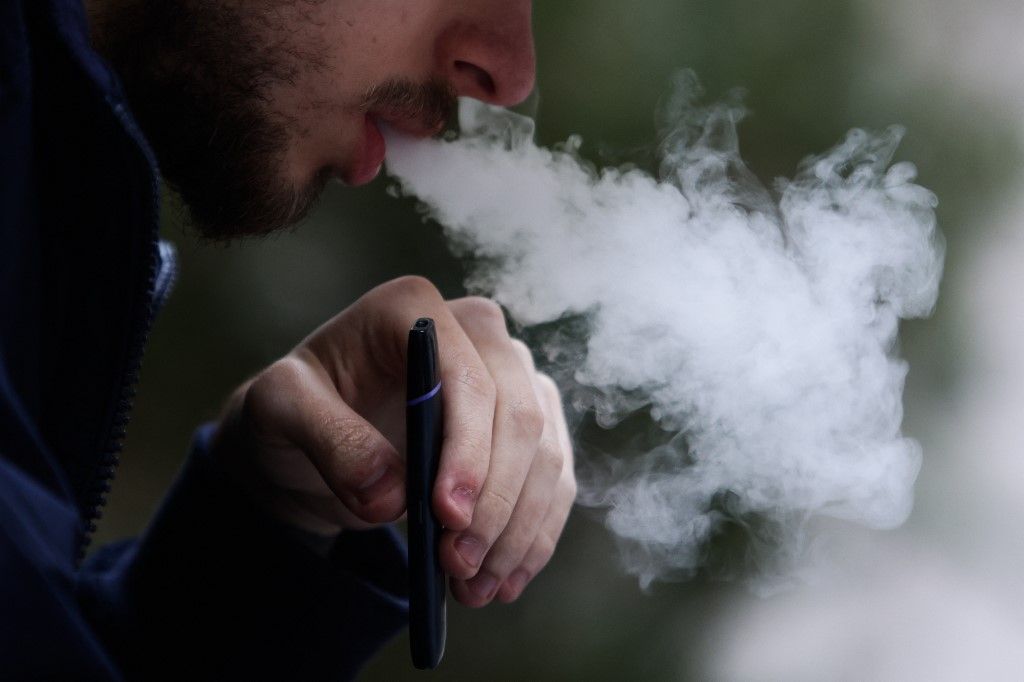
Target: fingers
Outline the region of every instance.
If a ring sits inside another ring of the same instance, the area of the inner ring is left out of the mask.
[[[480,571],[463,586],[456,588],[456,593],[469,605],[482,605],[491,600],[504,581],[520,563],[533,542],[550,505],[565,459],[558,440],[553,419],[548,418],[526,481],[511,518],[487,557]]]
[[[330,489],[355,516],[368,523],[378,523],[394,520],[405,510],[404,463],[393,446],[375,429],[341,399],[330,380],[316,361],[306,361],[301,350],[275,363],[252,382],[245,394],[242,416],[251,432],[262,442],[278,451],[292,454],[275,458],[282,471],[302,470],[288,465],[288,459],[308,458]]]
[[[283,404],[273,382],[265,381],[259,395],[275,410],[287,413],[288,438],[306,453],[332,490],[362,520],[376,520],[398,516],[404,503],[403,468],[394,447],[372,425],[377,424],[401,448],[401,432],[396,436],[386,415],[401,409],[397,403],[382,411],[381,403],[403,393],[408,330],[418,317],[433,317],[438,336],[444,413],[444,440],[431,506],[446,531],[441,544],[442,565],[453,578],[453,594],[468,605],[484,605],[497,595],[504,600],[516,599],[526,584],[547,562],[562,531],[575,496],[571,448],[557,388],[549,378],[537,374],[529,349],[509,337],[501,309],[493,302],[475,297],[447,303],[427,280],[407,276],[374,289],[308,339],[293,356],[299,362],[304,350],[327,378],[316,382],[319,392],[306,390],[303,407]],[[279,381],[303,382],[302,374],[312,371],[300,361],[298,369],[284,364]],[[333,513],[319,498],[301,510],[319,516]],[[384,495],[375,503],[364,491]],[[348,450],[359,454],[346,460],[342,455]]]
[[[477,575],[466,582],[452,581],[453,595],[469,606],[483,606],[497,596],[507,602],[516,599],[529,581],[547,562],[561,533],[575,496],[575,483],[571,450],[559,393],[553,381],[545,375],[534,374],[535,393],[545,412],[546,424],[530,473],[511,519]]]
[[[548,563],[561,536],[575,500],[577,492],[572,446],[558,388],[549,377],[540,374],[538,381],[552,420],[560,446],[565,458],[549,507],[536,535],[522,560],[500,587],[497,595],[500,600],[507,603],[515,600],[521,595],[526,586]]]
[[[576,496],[576,485],[574,476],[568,467],[563,469],[563,474],[559,480],[554,498],[536,536],[521,563],[509,576],[501,586],[497,595],[500,600],[507,603],[518,598],[531,580],[547,565],[563,532]]]
[[[307,342],[321,356],[327,358],[346,401],[362,413],[371,412],[387,383],[398,387],[404,383],[408,331],[418,317],[434,318],[440,349],[439,361],[444,409],[444,439],[433,500],[435,514],[446,528],[461,530],[469,526],[489,467],[496,395],[496,386],[481,357],[437,289],[422,277],[403,277],[380,286],[366,295]],[[337,342],[337,338],[358,338],[359,351]],[[353,363],[352,358],[362,358],[361,367]]]
[[[485,556],[505,529],[516,506],[525,504],[520,495],[535,458],[545,425],[545,416],[535,393],[531,374],[524,365],[508,334],[502,312],[495,303],[483,298],[466,298],[448,303],[451,311],[479,353],[496,388],[489,469],[469,526],[459,532],[446,533],[441,548],[442,564],[450,575],[467,579],[476,574]],[[531,511],[540,504],[547,504],[542,491],[530,488],[527,506]],[[558,478],[555,470],[552,483]]]

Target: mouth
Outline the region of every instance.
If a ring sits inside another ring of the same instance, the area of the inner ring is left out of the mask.
[[[364,128],[360,147],[342,178],[346,185],[357,186],[368,184],[377,176],[383,164],[386,152],[386,143],[377,121],[370,113],[364,116]]]
[[[386,143],[381,127],[386,127],[416,138],[428,138],[438,134],[444,129],[444,121],[434,124],[410,118],[390,117],[371,112],[364,115],[364,129],[360,151],[347,171],[343,175],[344,182],[352,187],[368,184],[379,174],[386,155]]]

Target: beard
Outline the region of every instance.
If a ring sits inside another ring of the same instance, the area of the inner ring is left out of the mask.
[[[123,83],[131,109],[154,152],[166,183],[180,196],[189,220],[203,237],[217,241],[266,234],[299,222],[315,203],[333,172],[328,167],[320,170],[300,187],[287,180],[283,168],[289,145],[304,134],[301,124],[276,109],[270,93],[286,91],[308,73],[326,70],[328,47],[308,38],[297,41],[295,21],[315,24],[311,14],[322,0],[129,0],[117,3],[93,26],[95,47],[109,60]],[[360,106],[409,113],[424,121],[447,120],[455,108],[455,97],[447,83],[418,84],[397,79],[376,85],[366,95]]]

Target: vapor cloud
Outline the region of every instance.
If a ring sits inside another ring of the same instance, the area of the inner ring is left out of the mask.
[[[533,333],[576,411],[608,429],[637,418],[651,423],[640,447],[634,438],[623,451],[601,452],[586,447],[580,452],[581,502],[607,509],[606,523],[620,540],[626,568],[646,586],[653,580],[687,576],[709,561],[708,542],[731,527],[742,529],[764,570],[790,571],[788,557],[800,555],[807,519],[834,516],[876,528],[894,528],[909,514],[921,455],[919,444],[901,435],[902,395],[907,366],[897,355],[898,321],[929,314],[937,298],[944,249],[934,219],[935,196],[914,182],[914,166],[890,161],[902,133],[896,127],[875,135],[854,129],[829,153],[805,160],[793,178],[768,191],[748,172],[739,155],[735,125],[743,113],[738,105],[697,106],[695,79],[685,73],[666,114],[659,177],[632,168],[597,168],[579,159],[577,138],[554,150],[534,145],[532,121],[470,101],[461,103],[462,134],[455,140],[427,142],[390,138],[388,169],[404,191],[419,198],[458,248],[474,257],[469,287],[499,300],[517,323]]]

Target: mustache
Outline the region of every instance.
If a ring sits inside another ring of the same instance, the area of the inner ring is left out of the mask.
[[[365,112],[373,112],[386,120],[399,121],[414,121],[428,128],[439,128],[452,120],[457,110],[457,95],[451,84],[444,80],[434,79],[424,82],[416,82],[406,79],[390,79],[370,88],[364,96],[361,105],[361,110]]]

